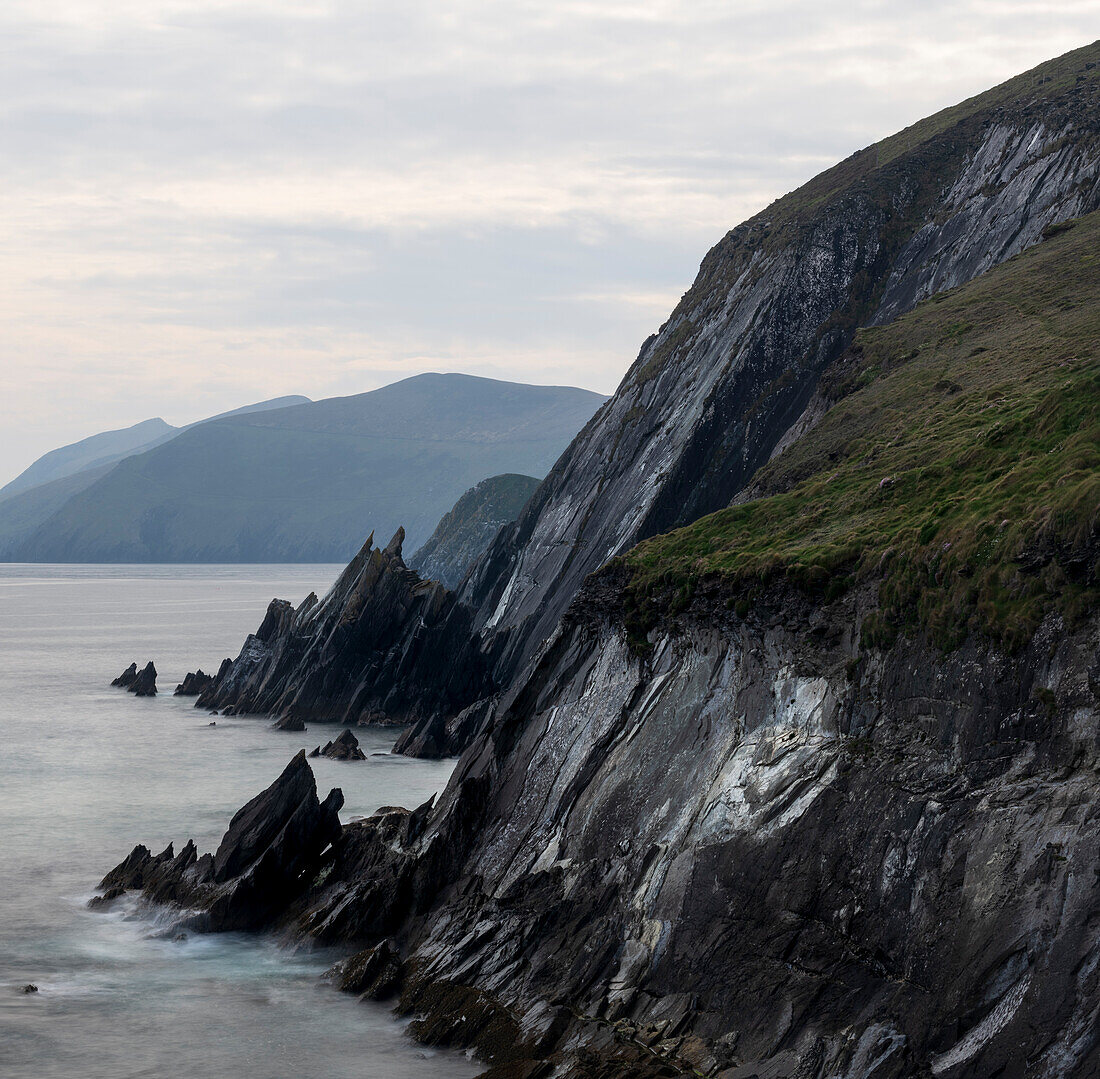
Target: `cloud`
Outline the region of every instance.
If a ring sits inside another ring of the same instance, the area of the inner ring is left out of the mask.
[[[8,377],[0,404],[0,479],[56,444],[159,413],[175,423],[281,392],[323,395],[361,391],[421,369],[452,369],[534,381],[575,382],[608,392],[687,285],[704,253],[728,228],[845,155],[927,114],[1093,37],[1100,0],[821,3],[708,0],[410,0],[406,2],[167,0],[7,0],[0,14],[6,52],[0,78],[0,364]]]

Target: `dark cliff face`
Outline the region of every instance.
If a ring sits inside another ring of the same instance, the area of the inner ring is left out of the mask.
[[[455,595],[435,582],[422,580],[405,566],[401,556],[402,530],[384,550],[373,547],[373,535],[321,602],[313,594],[296,609],[284,600],[274,600],[256,634],[247,639],[238,658],[224,665],[212,685],[203,691],[196,704],[233,713],[264,713],[307,722],[409,724],[438,715],[452,715],[491,688],[485,659],[475,646],[470,612],[457,603]]]
[[[425,578],[438,581],[451,589],[458,588],[470,567],[485,551],[501,527],[516,520],[524,506],[540,483],[534,477],[512,474],[504,474],[483,480],[462,495],[455,505],[441,520],[432,535],[409,560],[410,567]]]
[[[623,578],[616,570],[591,583],[533,669],[467,751],[438,807],[389,812],[345,827],[305,894],[273,920],[320,938],[367,948],[340,975],[351,990],[389,999],[418,1016],[412,1032],[430,1042],[476,1045],[510,1076],[549,1062],[573,1079],[658,1076],[904,1077],[1086,1079],[1100,1062],[1097,1027],[1100,885],[1096,853],[1100,623],[1093,617],[1073,631],[1052,616],[1023,651],[1010,655],[976,640],[948,655],[918,638],[884,651],[859,648],[859,626],[875,600],[865,589],[824,607],[793,590],[775,590],[742,619],[716,595],[699,594],[689,609],[652,633],[653,653],[640,658],[620,621]]]
[[[856,326],[886,322],[933,293],[965,282],[1039,240],[1044,226],[1100,207],[1100,109],[1098,103],[1100,47],[1094,43],[860,152],[735,229],[706,256],[697,279],[660,332],[648,341],[615,395],[575,439],[516,522],[474,567],[462,590],[485,632],[501,639],[501,679],[505,681],[546,640],[588,573],[640,540],[684,524],[729,503],[806,407],[821,372],[850,343]]]
[[[482,681],[421,702],[428,719],[407,738],[471,738],[440,802],[345,826],[306,893],[274,920],[320,939],[364,949],[340,973],[346,989],[395,999],[425,1041],[479,1046],[504,1076],[844,1079],[1090,1079],[1100,1073],[1100,874],[1096,840],[1100,697],[1100,431],[1097,427],[1097,220],[1083,220],[1019,259],[868,334],[840,355],[855,322],[870,323],[1006,259],[1041,236],[1047,223],[1096,205],[1096,46],[865,153],[810,186],[788,218],[737,231],[710,256],[694,292],[465,584],[484,631],[460,658]],[[354,563],[334,593],[351,623],[404,611],[425,586],[389,551],[370,580],[395,580],[354,599],[365,562]],[[642,543],[576,588],[580,573],[644,534],[726,502],[800,414],[799,440],[758,474],[754,500]],[[474,611],[454,598],[419,647],[474,628]],[[256,640],[271,653],[304,620],[275,606]]]

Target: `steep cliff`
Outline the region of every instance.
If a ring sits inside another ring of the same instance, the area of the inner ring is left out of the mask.
[[[640,540],[682,525],[727,504],[766,460],[809,403],[821,371],[849,346],[857,326],[886,323],[921,299],[963,283],[1037,242],[1047,224],[1100,208],[1100,43],[1094,43],[921,122],[849,158],[732,231],[706,256],[696,280],[658,334],[648,340],[613,398],[575,439],[516,522],[473,569],[462,598],[477,610],[477,623],[500,642],[502,683],[546,640],[588,573]]]
[[[642,545],[589,580],[528,675],[512,686],[461,762],[439,806],[345,830],[326,881],[292,917],[302,929],[326,939],[371,943],[344,977],[418,1015],[413,1031],[428,1040],[477,1044],[506,1075],[641,1076],[903,1077],[1084,1079],[1100,1072],[1100,873],[1096,847],[1100,696],[1100,213],[1057,230],[1038,248],[886,327],[864,333],[822,380],[822,418],[757,477],[754,498]]]
[[[1037,243],[1051,226],[1100,206],[1100,42],[1035,69],[854,155],[729,233],[705,258],[697,279],[659,333],[646,342],[619,389],[576,437],[511,526],[503,529],[467,573],[458,594],[479,639],[469,647],[490,664],[489,690],[481,702],[462,696],[451,711],[422,712],[418,727],[400,745],[412,753],[456,749],[494,708],[495,695],[518,678],[552,633],[588,574],[641,541],[725,507],[773,455],[814,423],[828,403],[817,391],[821,374],[850,348],[858,327],[883,325],[922,299],[957,287]]]
[[[1100,212],[1057,227],[1020,257],[884,326],[863,331],[824,373],[800,436],[765,467],[738,503],[638,546],[590,577],[536,659],[499,697],[438,802],[345,826],[305,894],[267,922],[363,949],[337,972],[345,989],[395,1001],[425,1041],[478,1046],[498,1076],[616,1079],[707,1075],[730,1079],[1089,1079],[1100,1072],[1100,864],[1097,853],[1100,679]]]

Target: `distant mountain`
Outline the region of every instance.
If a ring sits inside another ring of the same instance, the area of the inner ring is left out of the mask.
[[[18,476],[0,489],[0,502],[20,492],[82,471],[113,462],[150,446],[179,431],[159,417],[143,421],[128,428],[100,433],[51,451],[39,458]]]
[[[458,586],[472,562],[484,552],[502,526],[515,520],[541,480],[530,476],[505,474],[485,479],[464,493],[454,506],[441,520],[430,538],[409,560],[409,566],[425,578],[436,580],[453,589]]]
[[[207,422],[309,402],[309,398],[299,395],[290,395],[251,404],[178,428],[159,418],[144,421],[129,428],[97,434],[45,454],[0,490],[0,560],[16,560],[15,553],[49,517],[62,508],[68,500],[110,472],[119,461],[167,442],[182,432]]]
[[[512,471],[543,476],[605,398],[578,388],[531,386],[457,374],[426,374],[360,395],[213,419],[179,433],[166,442],[123,460],[67,499],[33,530],[25,526],[1,555],[13,561],[142,562],[345,561],[372,529],[387,535],[404,525],[410,546],[421,544],[458,496],[485,477]],[[0,503],[0,544],[4,533],[4,506]]]

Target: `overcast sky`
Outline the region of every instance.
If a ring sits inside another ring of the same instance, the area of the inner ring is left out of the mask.
[[[704,253],[727,229],[844,156],[927,114],[1100,35],[1100,0],[898,0],[836,4],[825,0],[397,0],[393,2],[288,0],[5,0],[0,9],[0,321],[0,485],[53,446],[158,415],[175,424],[286,392],[318,397],[359,392],[429,369],[612,391],[647,336],[687,288]]]

